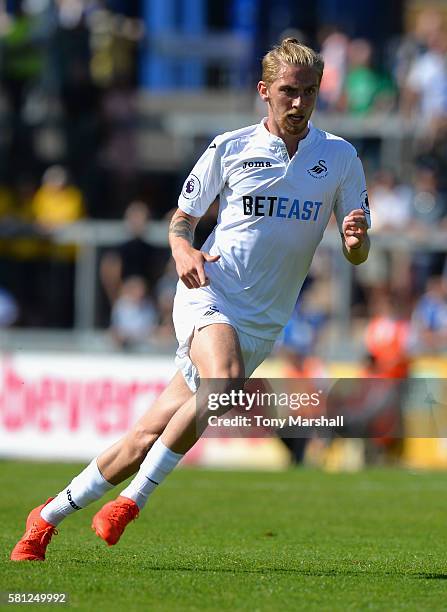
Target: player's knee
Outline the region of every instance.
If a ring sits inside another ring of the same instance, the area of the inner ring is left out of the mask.
[[[236,381],[245,378],[245,369],[242,360],[238,359],[232,359],[223,361],[217,360],[215,362],[208,364],[209,378],[220,379],[227,382],[222,384],[232,385]]]
[[[245,379],[245,372],[243,363],[235,362],[218,366],[217,363],[211,370],[208,383],[204,388],[210,392],[222,394],[228,394],[235,390],[239,390],[243,387]]]
[[[133,461],[143,461],[147,453],[158,437],[158,434],[148,430],[142,426],[136,425],[130,433],[128,443],[128,448]]]

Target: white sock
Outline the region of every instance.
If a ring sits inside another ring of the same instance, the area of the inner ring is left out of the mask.
[[[115,486],[105,480],[99,469],[95,458],[79,475],[74,478],[66,488],[62,491],[48,504],[41,510],[41,517],[53,526],[57,526],[65,517],[85,507],[92,502],[97,500]]]
[[[140,510],[144,507],[147,501],[148,497],[175,467],[184,455],[174,452],[164,445],[160,437],[154,444],[143,461],[138,472],[127,488],[121,492],[121,496],[132,499],[138,506]]]

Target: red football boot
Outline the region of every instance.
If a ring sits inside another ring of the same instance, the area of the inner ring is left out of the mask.
[[[49,498],[45,503],[33,509],[29,514],[26,523],[26,531],[22,537],[15,546],[9,558],[14,561],[44,561],[46,549],[53,535],[58,533],[55,527],[43,519],[40,515],[42,508],[55,498]]]
[[[93,517],[92,528],[100,538],[101,538],[110,546],[115,545],[119,540],[127,525],[138,517],[139,509],[137,505],[134,501],[127,497],[119,496],[116,500],[106,503],[98,513]]]

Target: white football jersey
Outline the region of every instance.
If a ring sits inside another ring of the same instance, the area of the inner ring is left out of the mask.
[[[195,217],[202,217],[216,197],[221,196],[217,225],[202,247],[202,251],[221,256],[217,262],[204,264],[211,285],[198,289],[188,289],[179,281],[178,292],[185,293],[194,301],[194,292],[209,292],[210,305],[222,303],[227,306],[242,332],[267,339],[275,339],[290,317],[315,252],[333,211],[341,232],[344,216],[353,210],[361,207],[370,219],[365,179],[362,165],[353,146],[341,138],[317,129],[309,122],[309,134],[301,141],[294,156],[290,160],[284,141],[267,130],[264,118],[261,123],[217,136],[197,162],[184,184],[178,203],[181,210]]]

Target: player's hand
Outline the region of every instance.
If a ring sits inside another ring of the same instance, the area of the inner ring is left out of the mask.
[[[221,255],[211,255],[202,251],[197,250],[192,247],[188,249],[182,249],[182,251],[176,253],[175,259],[177,272],[179,277],[188,289],[203,287],[209,284],[209,280],[205,272],[204,266],[206,262],[212,263],[218,261]]]
[[[342,227],[344,239],[346,246],[351,249],[355,249],[360,248],[367,234],[368,226],[365,213],[362,209],[355,209],[345,216]]]

